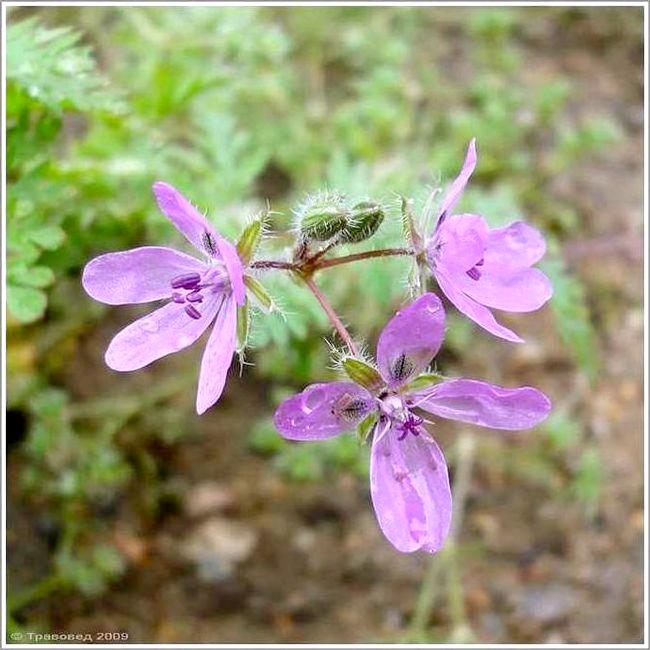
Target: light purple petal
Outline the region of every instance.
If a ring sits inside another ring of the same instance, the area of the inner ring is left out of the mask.
[[[202,317],[194,320],[185,313],[183,305],[171,302],[132,323],[118,333],[111,342],[105,354],[105,360],[108,366],[117,371],[130,371],[139,369],[162,357],[185,348],[197,340],[213,320],[222,297],[214,295],[199,306]]]
[[[218,400],[222,393],[225,385],[227,373],[232,361],[236,343],[236,303],[231,297],[227,297],[222,303],[217,315],[212,332],[209,338],[202,358],[196,404],[197,414],[202,414]]]
[[[144,303],[170,297],[171,292],[170,281],[174,276],[188,272],[202,273],[205,269],[205,265],[195,258],[169,248],[161,247],[143,247],[124,251],[104,254],[93,259],[83,269],[82,284],[86,292],[94,299],[104,303],[114,305]]]
[[[441,289],[458,310],[483,328],[497,337],[513,342],[523,342],[523,340],[515,333],[497,322],[490,310],[467,296],[460,289],[456,288],[452,281],[445,273],[443,269],[439,268],[435,270],[435,276]]]
[[[425,369],[439,350],[443,340],[445,324],[445,313],[440,299],[434,293],[426,293],[398,312],[388,323],[380,334],[377,346],[377,359],[380,373],[389,386],[401,385]]]
[[[233,293],[237,304],[242,305],[244,304],[246,297],[245,287],[243,278],[244,268],[237,253],[236,247],[230,242],[223,238],[218,238],[217,243],[218,249],[228,272]]]
[[[217,242],[220,237],[210,222],[174,187],[164,182],[156,182],[153,186],[153,191],[160,209],[172,222],[181,233],[201,252],[214,258],[217,254]]]
[[[420,401],[419,407],[441,417],[497,429],[514,430],[528,429],[535,426],[546,419],[551,409],[551,402],[545,394],[533,387],[506,388],[481,381],[468,379],[456,379],[443,382],[434,386],[430,391],[430,397],[424,401]]]
[[[475,137],[470,141],[463,166],[459,174],[450,187],[444,197],[440,206],[438,219],[436,227],[440,226],[451,213],[455,205],[460,198],[475,168],[477,160],[476,143]]]
[[[434,238],[428,245],[427,255],[430,265],[435,266],[441,265],[455,273],[464,273],[483,260],[488,244],[489,236],[489,228],[483,217],[471,214],[464,214],[449,218],[441,227]]]
[[[306,389],[282,402],[276,411],[274,419],[275,425],[282,436],[288,439],[306,441],[327,439],[353,428],[372,411],[377,408],[370,393],[360,386],[351,382],[331,382],[310,385]]]
[[[503,268],[518,269],[531,266],[542,258],[546,250],[546,244],[543,236],[537,229],[521,221],[516,221],[506,227],[490,230],[488,244],[485,256],[485,263],[491,265],[498,265]]]
[[[487,263],[480,267],[478,279],[474,279],[465,273],[453,276],[454,284],[471,298],[487,307],[514,312],[530,312],[538,309],[549,300],[553,292],[551,282],[543,272],[536,268],[522,268],[512,272],[492,264]]]
[[[432,553],[440,550],[449,532],[452,513],[452,502],[447,467],[443,454],[435,441],[423,430],[417,437],[409,433],[401,442],[394,428],[373,442],[370,466],[370,482],[372,501],[381,530],[390,542],[401,552],[412,552],[420,549]]]

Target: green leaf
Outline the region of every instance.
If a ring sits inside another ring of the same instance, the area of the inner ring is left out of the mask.
[[[573,418],[567,413],[562,411],[558,411],[551,414],[542,427],[553,447],[559,450],[574,447],[580,440],[582,436],[582,430],[580,422]]]
[[[12,265],[8,270],[8,281],[13,284],[18,285],[35,288],[44,288],[50,286],[54,281],[54,274],[50,268],[42,266],[27,267],[22,265]]]
[[[85,111],[93,110],[117,112],[123,108],[116,94],[107,91],[107,81],[98,73],[89,48],[79,44],[81,35],[67,27],[51,29],[44,27],[35,17],[9,26],[7,33],[7,48],[6,71],[8,81],[17,85],[30,97],[56,112],[66,109]]]
[[[602,460],[599,452],[596,447],[588,447],[581,454],[571,488],[573,493],[577,499],[588,505],[596,505],[599,499],[602,488],[603,480],[603,473]]]
[[[45,293],[38,289],[8,284],[7,305],[10,312],[18,321],[25,324],[33,322],[41,318],[44,314],[47,303],[47,299]]]
[[[27,232],[27,237],[44,249],[51,250],[58,248],[65,238],[65,232],[57,226],[43,226]]]

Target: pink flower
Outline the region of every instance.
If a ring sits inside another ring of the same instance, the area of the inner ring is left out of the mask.
[[[532,387],[506,388],[471,379],[450,379],[436,383],[418,378],[439,350],[444,336],[445,316],[441,302],[435,294],[427,293],[396,314],[381,332],[377,345],[378,385],[371,390],[354,382],[342,381],[310,385],[304,391],[285,400],[275,412],[275,425],[284,438],[305,441],[326,439],[352,429],[369,416],[375,417],[370,466],[371,495],[378,522],[385,536],[401,552],[421,550],[433,553],[441,548],[449,531],[452,509],[448,471],[442,451],[423,426],[424,419],[414,411],[417,407],[437,416],[492,428],[514,430],[533,427],[547,417],[551,407],[549,398]]]
[[[476,146],[474,138],[469,145],[464,165],[442,201],[434,233],[426,243],[426,256],[428,264],[441,289],[458,310],[495,336],[514,342],[523,342],[518,335],[497,322],[490,309],[495,309],[513,312],[528,312],[537,310],[550,299],[552,292],[550,281],[542,271],[531,267],[544,255],[546,246],[542,235],[538,230],[520,221],[514,222],[503,228],[490,229],[486,222],[481,216],[470,214],[452,215],[452,210],[461,196],[476,165]]]
[[[204,256],[203,261],[167,247],[145,247],[102,255],[89,262],[84,269],[82,283],[87,293],[96,300],[111,305],[134,304],[165,300],[164,305],[127,326],[113,338],[105,354],[106,365],[117,371],[137,370],[164,356],[183,349],[194,343],[214,321],[214,326],[202,358],[196,404],[197,413],[202,414],[220,398],[236,346],[236,304],[242,305],[246,300],[243,279],[243,266],[233,245],[218,234],[209,222],[171,185],[157,181],[152,187],[160,209],[178,229]]]

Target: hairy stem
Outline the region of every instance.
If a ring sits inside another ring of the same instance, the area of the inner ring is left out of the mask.
[[[327,315],[330,322],[341,338],[346,344],[353,355],[358,355],[359,351],[351,336],[335,312],[332,306],[327,299],[314,282],[312,276],[301,276],[306,285],[316,298]]]
[[[266,269],[296,270],[297,266],[295,264],[288,262],[272,260],[259,260],[251,263],[251,268]]]
[[[301,263],[295,263],[276,260],[259,260],[252,263],[250,268],[265,269],[274,269],[295,271],[310,274],[320,269],[346,264],[365,259],[380,257],[414,255],[414,250],[407,248],[391,248],[368,251],[322,260],[321,257],[330,249],[328,247]]]
[[[399,256],[412,255],[414,250],[405,248],[392,248],[388,249],[382,249],[367,251],[319,261],[315,266],[316,269],[322,269],[349,263],[365,259],[389,256]]]

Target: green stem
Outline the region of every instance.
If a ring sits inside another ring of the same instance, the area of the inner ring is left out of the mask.
[[[7,605],[8,612],[14,613],[18,612],[33,602],[43,599],[62,585],[62,581],[58,575],[50,575],[33,585],[24,589],[15,596],[8,596]]]
[[[457,541],[461,528],[472,474],[476,441],[473,433],[463,432],[459,436],[456,448],[456,477],[454,485],[452,521],[451,530],[444,549],[439,554],[431,557],[421,585],[408,635],[409,639],[414,642],[421,641],[425,635],[428,623],[438,596],[438,589],[444,571],[447,571],[447,594],[453,626],[456,631],[467,627],[459,568],[457,562]]]

